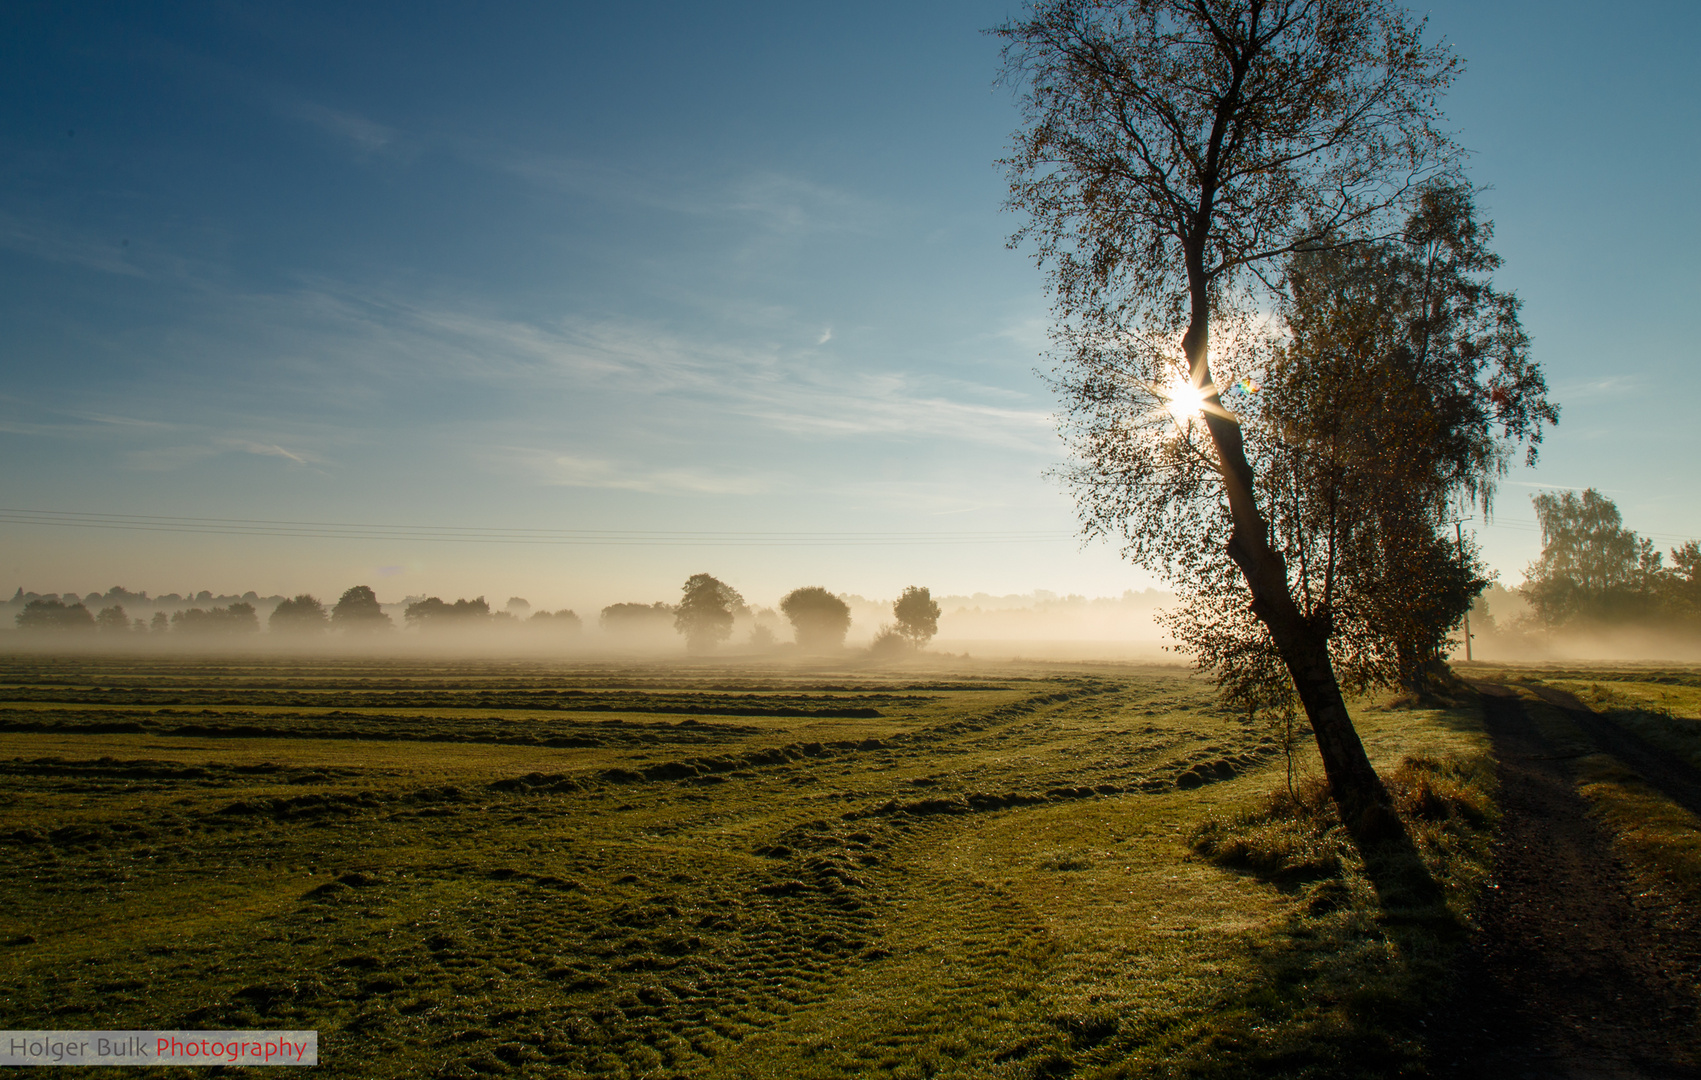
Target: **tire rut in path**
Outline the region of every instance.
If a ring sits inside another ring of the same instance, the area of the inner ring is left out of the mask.
[[[1542,737],[1511,690],[1479,683],[1498,767],[1503,818],[1497,847],[1495,883],[1483,901],[1479,933],[1460,964],[1458,985],[1450,1004],[1437,1016],[1432,1058],[1436,1075],[1454,1078],[1657,1078],[1698,1076],[1694,1008],[1675,987],[1666,966],[1671,962],[1655,930],[1631,901],[1628,876],[1588,811],[1555,747]]]

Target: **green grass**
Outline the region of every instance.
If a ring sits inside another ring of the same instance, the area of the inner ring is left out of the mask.
[[[961,664],[951,669],[359,661],[169,660],[9,657],[0,672],[0,833],[11,873],[0,877],[0,1018],[8,1028],[303,1027],[321,1030],[321,1058],[333,1074],[771,1077],[1397,1075],[1421,1070],[1421,1015],[1484,869],[1492,810],[1482,733],[1471,711],[1357,710],[1368,750],[1399,783],[1423,860],[1447,899],[1429,911],[1403,906],[1343,843],[1313,790],[1306,815],[1271,813],[1286,767],[1270,733],[1217,710],[1207,684],[1173,668]],[[1332,853],[1315,874],[1209,852],[1205,834],[1263,853],[1291,840]]]
[[[1657,925],[1690,935],[1701,928],[1701,821],[1612,755],[1602,751],[1568,715],[1524,689],[1524,707],[1566,762],[1579,791],[1633,879],[1635,901]],[[1491,674],[1515,686],[1549,685],[1570,692],[1591,708],[1656,749],[1701,767],[1701,672],[1693,668],[1603,665],[1586,667],[1554,666],[1497,669]],[[1701,1002],[1701,983],[1686,987],[1697,1002]]]
[[[1654,746],[1680,758],[1701,770],[1701,669],[1690,667],[1604,664],[1591,666],[1559,665],[1512,667],[1497,665],[1475,665],[1480,674],[1514,683],[1547,685],[1571,693],[1595,711],[1605,714],[1611,721]]]

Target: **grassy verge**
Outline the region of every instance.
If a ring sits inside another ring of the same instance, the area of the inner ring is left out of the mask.
[[[1701,769],[1701,675],[1693,675],[1680,682],[1677,676],[1669,676],[1670,681],[1652,681],[1644,679],[1605,680],[1576,678],[1546,678],[1541,681],[1572,693],[1584,703],[1648,743]]]

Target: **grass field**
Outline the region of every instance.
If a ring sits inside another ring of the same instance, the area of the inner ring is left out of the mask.
[[[1474,710],[1355,710],[1379,768],[1420,757],[1402,775],[1432,802],[1418,845],[1450,898],[1447,912],[1401,912],[1318,810],[1281,809],[1286,764],[1269,731],[1218,711],[1208,684],[1178,669],[1105,666],[805,667],[14,657],[0,660],[0,1014],[6,1028],[318,1028],[326,1071],[353,1076],[516,1074],[727,1077],[1398,1075],[1422,1070],[1423,1007],[1487,863],[1487,748]],[[1433,802],[1471,783],[1478,795]]]

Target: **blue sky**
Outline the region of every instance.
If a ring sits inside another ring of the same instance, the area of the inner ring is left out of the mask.
[[[1009,90],[995,87],[997,44],[980,33],[1018,9],[1010,4],[184,4],[8,5],[0,30],[0,507],[205,520],[355,523],[371,538],[99,529],[0,523],[0,571],[35,592],[106,588],[331,593],[369,581],[381,594],[508,595],[585,610],[618,600],[669,598],[690,572],[712,571],[763,603],[802,583],[887,597],[914,583],[945,592],[1054,590],[1106,596],[1153,583],[1105,547],[1080,548],[1068,499],[1044,473],[1062,454],[1039,377],[1048,304],[1026,255],[1009,251],[998,158],[1017,119]],[[1507,262],[1498,282],[1525,298],[1525,319],[1564,415],[1536,470],[1511,475],[1484,550],[1508,582],[1538,551],[1527,494],[1539,486],[1597,486],[1617,501],[1630,525],[1666,544],[1701,533],[1692,480],[1698,298],[1696,66],[1684,50],[1701,28],[1701,10],[1686,4],[1451,4],[1427,9],[1470,66],[1447,103]],[[486,540],[538,540],[594,529],[613,544],[442,542],[420,528],[472,530]]]

